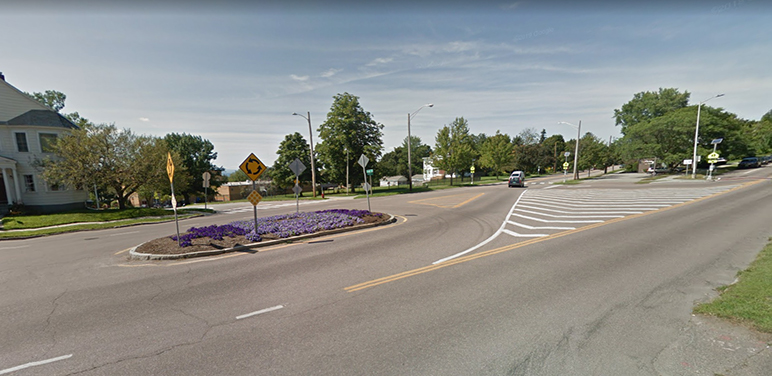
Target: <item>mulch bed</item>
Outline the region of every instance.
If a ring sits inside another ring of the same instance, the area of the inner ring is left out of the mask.
[[[146,254],[169,255],[215,250],[230,248],[241,245],[252,244],[253,242],[247,240],[245,236],[224,237],[223,240],[214,240],[210,238],[198,238],[191,241],[192,245],[187,247],[179,247],[177,241],[171,239],[171,235],[166,237],[155,239],[147,242],[137,247],[136,252]],[[361,226],[365,224],[378,223],[389,221],[390,216],[385,214],[378,216],[379,213],[375,213],[361,217],[364,222],[350,227]],[[261,234],[263,241],[270,240],[279,239],[278,236],[271,234]]]

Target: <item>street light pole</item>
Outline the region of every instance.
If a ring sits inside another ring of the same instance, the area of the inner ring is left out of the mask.
[[[570,123],[564,122],[559,122],[559,124],[566,124],[573,127],[577,128],[577,136],[574,156],[573,177],[574,181],[579,179],[577,166],[578,164],[579,150],[579,146],[581,127],[581,121],[580,119],[578,127]]]
[[[408,176],[409,184],[409,192],[412,192],[412,165],[411,148],[412,150],[411,141],[411,118],[415,116],[422,108],[427,107],[433,107],[433,104],[427,104],[422,106],[411,114],[412,113],[408,113],[408,137],[407,141],[408,153],[408,166],[409,178]]]
[[[310,114],[310,110],[307,114],[307,117],[297,113],[293,113],[293,115],[300,116],[304,118],[308,121],[310,141],[310,159],[311,163],[312,185],[313,197],[315,198],[317,195],[316,191],[315,172],[314,152],[313,147],[314,143],[313,142],[313,133],[311,123]]]
[[[699,130],[700,120],[700,115],[701,105],[714,98],[724,96],[724,94],[722,93],[709,98],[703,101],[698,103],[698,111],[695,131],[694,142],[693,154],[692,165],[692,179],[696,178],[697,153],[697,147]]]

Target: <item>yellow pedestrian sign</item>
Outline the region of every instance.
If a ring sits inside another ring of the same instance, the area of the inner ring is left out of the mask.
[[[253,181],[257,180],[257,179],[266,169],[266,167],[252,152],[240,166],[240,169]]]
[[[568,162],[564,162],[563,165],[563,169],[566,170],[569,168],[569,164]]]
[[[174,165],[169,151],[167,154],[167,172],[170,182],[173,182],[174,169]]]

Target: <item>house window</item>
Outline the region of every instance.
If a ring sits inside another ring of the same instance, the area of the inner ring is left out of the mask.
[[[28,144],[27,142],[26,133],[15,133],[17,148],[18,152],[29,152]]]
[[[25,185],[27,193],[28,192],[35,192],[35,188],[34,179],[33,175],[23,175]]]
[[[57,134],[45,133],[39,133],[39,137],[41,152],[46,153],[52,153],[55,151],[55,147],[57,140]]]

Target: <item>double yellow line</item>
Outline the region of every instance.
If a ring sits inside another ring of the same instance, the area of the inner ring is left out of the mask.
[[[443,268],[486,257],[513,250],[518,248],[545,241],[588,230],[603,226],[660,212],[673,209],[705,200],[737,190],[752,185],[759,183],[763,181],[756,181],[741,185],[726,191],[716,193],[690,201],[656,210],[610,220],[605,222],[597,223],[572,230],[568,230],[545,237],[531,239],[526,241],[505,246],[491,250],[461,257],[437,264],[411,270],[385,277],[343,288],[348,292],[354,292],[391,282],[437,270]]]

